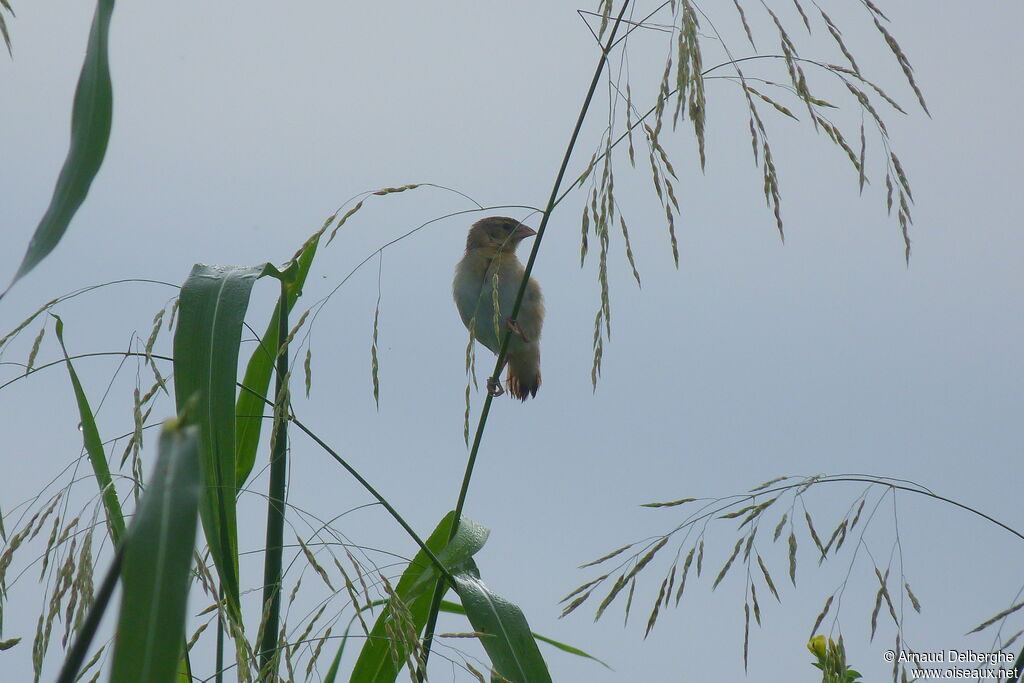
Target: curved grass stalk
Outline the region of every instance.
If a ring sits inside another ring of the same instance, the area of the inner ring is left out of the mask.
[[[532,247],[510,316],[514,320],[520,309],[525,293],[546,229],[551,214],[559,199],[559,194],[566,171],[612,46],[631,0],[625,0],[613,25],[607,42],[603,48],[594,74],[557,174]],[[489,392],[485,399],[468,459],[455,510],[456,525],[451,529],[453,538],[457,528],[457,522],[462,514],[479,451],[480,446],[493,398]],[[447,577],[439,579],[436,585],[423,640],[423,662],[417,673],[418,681],[426,679],[426,665],[430,654],[431,644],[441,603],[448,586]],[[497,377],[503,368],[507,354],[511,335],[511,330],[505,330],[492,377]]]

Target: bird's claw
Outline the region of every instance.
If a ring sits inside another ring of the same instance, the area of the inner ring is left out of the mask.
[[[510,331],[522,338],[524,342],[529,342],[529,340],[526,336],[519,324],[518,321],[512,318],[506,318],[505,320],[506,326]]]
[[[487,390],[489,395],[493,397],[498,397],[504,394],[505,391],[499,380],[493,377],[487,378]]]

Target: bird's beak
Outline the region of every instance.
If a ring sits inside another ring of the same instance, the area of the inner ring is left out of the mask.
[[[519,240],[521,240],[530,237],[534,236],[538,233],[536,231],[530,228],[525,225],[520,224],[515,230],[512,234]]]

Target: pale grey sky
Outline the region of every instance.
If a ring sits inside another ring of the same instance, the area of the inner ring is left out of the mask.
[[[557,599],[594,575],[574,567],[618,546],[671,529],[679,511],[640,509],[640,502],[737,493],[780,474],[863,472],[909,479],[1017,525],[1023,372],[1021,191],[1022,4],[982,0],[971,3],[883,3],[933,113],[925,117],[859,2],[824,2],[862,67],[911,113],[884,115],[914,191],[913,255],[908,269],[895,219],[886,218],[877,146],[868,146],[869,184],[861,198],[846,156],[808,126],[765,113],[780,175],[787,240],[783,247],[761,193],[742,98],[732,83],[708,80],[708,166],[701,175],[688,125],[664,140],[678,171],[680,266],[676,271],[643,151],[635,173],[621,157],[615,179],[644,286],[637,290],[615,232],[611,259],[612,335],[597,392],[590,389],[591,340],[598,301],[595,252],[579,270],[580,193],[555,212],[534,272],[549,309],[542,346],[544,384],[535,402],[496,402],[465,512],[493,531],[477,562],[490,588],[522,606],[534,629],[595,653],[615,671],[544,648],[554,678],[561,681],[694,681],[742,677],[743,581],[738,567],[712,594],[709,584],[736,540],[726,523],[709,532],[705,575],[644,641],[642,633],[667,557],[639,584],[630,625],[622,629],[621,604],[592,625],[593,605],[560,622]],[[544,203],[596,60],[594,42],[570,4],[533,1],[504,6],[493,3],[119,3],[110,44],[116,108],[108,156],[87,200],[58,249],[0,303],[3,332],[54,296],[86,285],[133,276],[181,283],[194,262],[242,264],[284,260],[338,205],[359,192],[418,181],[450,186],[488,205]],[[455,502],[467,452],[462,441],[465,333],[451,300],[450,283],[471,217],[436,222],[384,252],[381,274],[379,413],[372,402],[369,363],[378,263],[372,260],[339,290],[312,327],[314,391],[295,411],[355,465],[425,534]],[[13,273],[49,197],[66,148],[70,102],[92,13],[89,3],[15,3],[14,59],[0,58],[5,97],[0,116],[2,231],[1,281]],[[931,500],[900,495],[897,500],[905,574],[925,607],[922,616],[908,610],[904,633],[914,649],[992,649],[991,634],[966,638],[963,633],[1015,600],[1024,546],[1007,533]],[[77,417],[66,373],[57,368],[0,391],[0,420],[7,438],[0,503],[5,511],[42,486],[78,453]],[[782,605],[759,593],[765,628],[751,627],[751,679],[815,681],[804,643],[825,598],[843,581],[852,550],[818,568],[804,531],[797,589],[785,581],[785,549],[761,540],[782,595]],[[314,303],[378,246],[434,217],[471,206],[457,195],[425,188],[404,195],[371,199],[317,258],[304,301]],[[61,306],[70,351],[122,350],[175,292],[157,285],[120,285]],[[884,618],[872,643],[868,624],[877,583],[863,554],[854,567],[838,618],[852,661],[868,680],[884,680],[893,631]],[[326,519],[368,500],[330,459],[296,435],[292,456],[290,501]],[[4,669],[22,681],[31,674],[29,648],[42,598],[32,569],[12,589],[2,635],[26,640],[2,655]],[[637,103],[652,101],[666,51],[664,33],[637,31],[631,39],[629,67]],[[384,514],[370,508],[337,523],[353,542],[409,555],[413,546]],[[820,22],[809,39],[791,3],[772,2],[806,55],[841,63]],[[104,436],[130,430],[132,372],[117,381],[99,416]],[[861,489],[836,486],[809,495],[809,507],[829,530]],[[607,116],[607,91],[603,87],[569,172],[574,178],[589,159]],[[866,542],[880,565],[888,565],[893,508],[884,504]],[[712,16],[736,56],[751,54],[731,5],[723,3]],[[117,363],[106,360],[78,363],[92,400],[98,403]],[[260,497],[244,497],[243,549],[262,545]],[[763,52],[778,51],[761,5],[747,4]],[[261,330],[274,288],[257,284],[251,320]],[[777,63],[744,72],[784,82],[785,69]],[[470,680],[437,659],[433,680]],[[243,584],[257,587],[262,576],[255,560],[244,567]],[[493,365],[490,354],[477,350],[481,381]],[[306,610],[324,596],[311,575]],[[469,630],[462,621],[444,618],[441,631]],[[49,333],[40,358],[60,353]]]

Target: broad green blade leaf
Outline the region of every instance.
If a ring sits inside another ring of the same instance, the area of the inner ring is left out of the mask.
[[[74,391],[80,415],[80,422],[85,446],[100,490],[110,536],[115,546],[124,535],[125,523],[117,493],[112,481],[105,453],[92,410],[76,372],[70,360],[63,338],[63,323],[60,317],[53,315],[56,321],[55,327],[57,338],[61,346]]]
[[[517,606],[491,592],[480,579],[478,570],[473,560],[469,559],[453,573],[455,581],[454,588],[475,631],[488,635],[479,639],[489,656],[495,671],[507,679],[516,683],[542,683],[551,681],[551,677],[524,615]]]
[[[596,657],[578,648],[542,635],[532,631],[533,637],[537,640],[548,644],[564,652],[592,660],[611,670],[611,668],[608,664]],[[462,605],[447,600],[441,602],[440,610],[444,612],[466,616],[466,612]]]
[[[242,384],[248,389],[239,391],[235,414],[236,420],[236,481],[239,488],[243,486],[254,465],[266,406],[265,402],[273,369],[277,347],[277,335],[281,305],[278,303],[257,348],[249,359]],[[288,293],[288,310],[292,308],[300,295],[318,246],[318,234],[301,249],[293,263],[295,267],[292,281],[285,281]]]
[[[74,97],[71,125],[71,137],[69,151],[57,181],[49,207],[38,225],[16,274],[0,298],[23,276],[30,271],[51,252],[63,236],[72,218],[83,202],[103,160],[110,134],[112,113],[112,90],[108,56],[109,27],[114,4],[114,0],[99,0],[91,28],[84,61]]]
[[[187,412],[200,429],[200,460],[204,486],[200,501],[200,515],[212,556],[224,589],[229,612],[240,619],[236,507],[235,428],[236,377],[242,324],[253,284],[257,278],[265,274],[281,276],[269,263],[254,267],[212,266],[197,264],[182,288],[179,300],[179,317],[174,339],[174,374],[177,409],[179,414]]]
[[[176,419],[167,422],[160,437],[158,461],[125,539],[125,554],[121,572],[123,595],[115,642],[111,679],[113,683],[145,681],[151,683],[171,682],[177,680],[181,660],[190,577],[189,572],[196,536],[196,517],[200,497],[199,432],[193,425],[184,429]]]
[[[409,649],[400,642],[392,642],[388,635],[387,628],[394,618],[389,609],[385,608],[376,621],[359,655],[349,683],[378,683],[395,680],[403,666]],[[490,531],[462,516],[455,538],[447,543],[455,513],[449,512],[441,521],[427,540],[425,544],[446,567],[454,567],[466,561],[482,548]],[[421,549],[404,572],[395,590],[408,609],[416,632],[421,634],[426,623],[435,583],[441,574]]]

